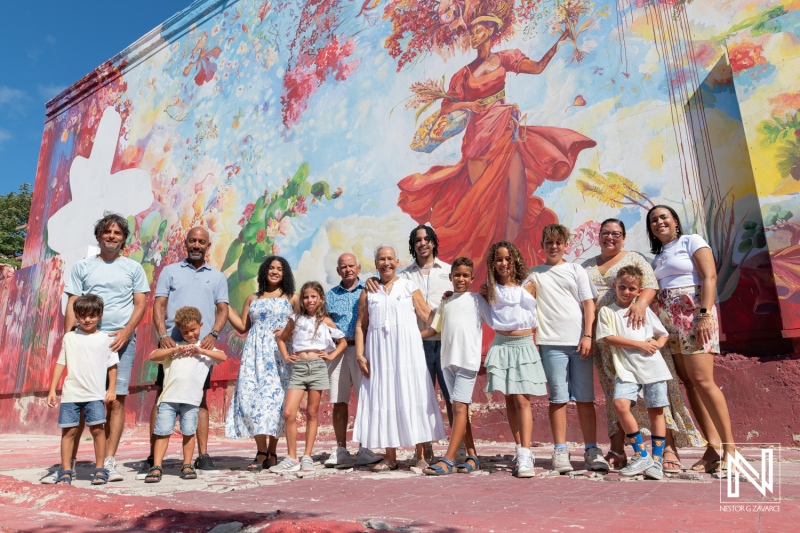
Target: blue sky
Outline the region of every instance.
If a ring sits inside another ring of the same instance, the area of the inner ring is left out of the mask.
[[[103,0],[82,0],[75,2],[40,0],[35,2],[16,1],[4,3],[2,10],[4,22],[0,38],[0,46],[4,51],[0,72],[0,195],[17,190],[21,183],[34,183],[44,119],[45,102],[171,16],[190,4],[191,0],[139,0],[134,3]]]

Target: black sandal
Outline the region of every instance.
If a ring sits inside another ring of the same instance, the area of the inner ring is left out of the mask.
[[[259,471],[263,468],[269,468],[262,463],[266,463],[269,459],[269,452],[262,452],[258,451],[253,461],[248,465],[247,470],[252,472],[253,471]],[[268,458],[263,461],[259,461],[259,456],[264,456]]]
[[[267,453],[267,459],[264,461],[263,466],[264,469],[268,469],[273,466],[276,466],[278,463],[278,457],[276,453],[268,452]]]
[[[191,464],[182,464],[180,476],[182,479],[189,480],[197,479],[197,475],[195,470]]]
[[[163,471],[162,467],[158,466],[154,466],[149,469],[149,473],[145,479],[145,483],[157,483],[161,481],[163,475]]]

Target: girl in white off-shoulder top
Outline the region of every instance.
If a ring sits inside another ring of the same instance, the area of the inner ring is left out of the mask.
[[[491,306],[492,327],[497,332],[484,362],[487,372],[486,392],[498,391],[505,395],[508,421],[517,446],[517,458],[516,475],[520,477],[534,477],[533,459],[530,449],[533,423],[529,395],[547,395],[546,378],[538,351],[533,341],[533,332],[537,328],[536,307],[533,283],[529,282],[522,286],[528,271],[523,258],[515,245],[504,240],[492,245],[487,255],[488,281],[482,292]]]

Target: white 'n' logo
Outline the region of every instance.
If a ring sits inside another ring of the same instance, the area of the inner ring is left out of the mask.
[[[739,474],[741,473],[747,480],[751,484],[759,491],[762,496],[766,496],[766,491],[773,492],[773,449],[761,449],[761,476],[736,449],[733,455],[728,454],[729,466],[727,476],[727,491],[729,499],[739,497]]]

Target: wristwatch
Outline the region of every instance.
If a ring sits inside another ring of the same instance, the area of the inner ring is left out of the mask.
[[[216,339],[219,337],[219,332],[216,330],[211,330],[210,334]]]
[[[706,308],[700,308],[699,311],[700,314],[708,314],[708,309]]]
[[[159,335],[157,338],[157,342],[160,343],[160,342],[163,338],[171,336],[168,334],[170,333],[166,333]]]

